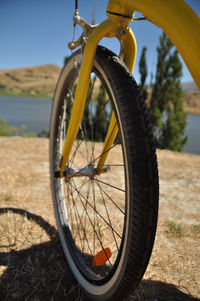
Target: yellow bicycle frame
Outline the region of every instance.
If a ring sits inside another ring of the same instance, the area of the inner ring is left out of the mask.
[[[99,42],[103,37],[117,37],[124,41],[124,62],[132,73],[136,55],[136,42],[133,34],[128,25],[135,11],[139,11],[150,21],[163,29],[179,51],[200,91],[200,20],[191,8],[182,0],[110,0],[107,7],[107,15],[108,19],[96,27],[88,38],[84,50],[79,79],[76,90],[73,108],[65,143],[60,164],[60,177],[62,177],[73,144],[76,138],[82,118],[89,84],[89,81],[96,49]],[[118,130],[114,113],[113,112],[111,119],[101,158],[98,163],[97,169],[99,174],[103,172],[103,168],[109,149],[112,145]]]

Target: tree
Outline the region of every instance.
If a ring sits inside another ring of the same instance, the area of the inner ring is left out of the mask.
[[[170,64],[167,61],[170,51],[173,46],[173,45],[169,39],[167,38],[166,34],[163,33],[160,38],[160,44],[158,48],[157,46],[157,52],[158,56],[157,61],[157,66],[156,71],[155,82],[153,86],[152,95],[150,101],[150,105],[151,119],[154,130],[154,131],[162,127],[162,116],[168,102],[168,84],[167,86],[168,69],[170,68]]]
[[[166,84],[166,93],[168,98],[168,102],[166,103],[165,108],[164,114],[166,115],[166,119],[162,126],[162,130],[161,135],[158,140],[158,147],[163,148],[167,148],[172,150],[181,151],[184,145],[187,141],[187,137],[183,134],[187,123],[186,116],[183,110],[182,97],[182,90],[180,80],[182,73],[182,66],[178,56],[177,50],[173,50],[171,54],[168,59],[168,66],[169,64],[168,70]]]
[[[153,85],[149,106],[150,116],[157,147],[164,149],[165,148],[177,151],[181,151],[188,138],[184,134],[186,123],[186,115],[183,110],[182,99],[182,92],[180,80],[182,75],[182,65],[178,56],[178,52],[174,47],[172,43],[168,38],[164,32],[160,38],[160,43],[157,49],[158,58],[157,63],[155,79],[155,83]],[[142,74],[145,74],[144,70]],[[143,83],[141,80],[141,86]],[[144,78],[144,76],[140,78]]]
[[[146,56],[147,47],[143,47],[142,52],[139,63],[140,80],[140,88],[142,97],[144,101],[147,99],[148,93],[145,85],[146,81],[147,73]]]
[[[94,136],[95,141],[104,141],[106,135],[107,129],[108,124],[109,120],[108,112],[106,110],[107,94],[105,89],[103,85],[101,83],[99,90],[99,92],[96,99],[96,111],[93,122],[95,137]]]

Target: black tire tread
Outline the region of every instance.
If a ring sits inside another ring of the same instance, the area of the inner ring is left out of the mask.
[[[132,221],[129,226],[131,235],[128,242],[128,248],[127,261],[124,265],[124,271],[117,289],[113,295],[112,291],[110,297],[106,297],[99,300],[121,300],[127,293],[135,289],[141,280],[146,269],[152,252],[157,225],[159,188],[158,179],[157,156],[151,126],[146,108],[140,94],[137,84],[127,68],[114,53],[103,47],[98,47],[97,52],[97,56],[103,65],[109,80],[112,85],[119,106],[120,116],[123,121],[124,134],[129,145],[127,145],[129,167],[132,173],[130,177],[133,179],[134,187],[131,187],[131,193],[134,197],[133,201],[135,205],[132,211]]]

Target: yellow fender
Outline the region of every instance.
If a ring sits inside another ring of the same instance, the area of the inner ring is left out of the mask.
[[[110,0],[107,7],[108,11],[126,15],[131,16],[133,15],[134,11],[139,11],[153,23],[162,29],[168,36],[176,47],[180,53],[188,68],[196,84],[200,91],[200,19],[184,0],[122,0]]]

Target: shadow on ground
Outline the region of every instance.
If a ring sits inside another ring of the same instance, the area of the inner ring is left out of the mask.
[[[56,229],[39,216],[32,214],[25,210],[13,208],[0,208],[0,215],[10,212],[25,217],[30,221],[38,224],[47,234],[50,240],[44,243],[34,245],[34,240],[32,246],[27,249],[17,251],[12,249],[8,252],[0,252],[0,266],[2,267],[0,281],[0,301],[47,301],[80,301],[84,299],[80,288],[73,277],[67,264],[61,248]],[[181,292],[173,285],[155,281],[142,281],[137,290],[124,300],[132,300],[149,301],[198,301],[200,300],[192,297]]]
[[[171,284],[165,283],[158,281],[143,280],[133,294],[130,295],[130,297],[125,299],[127,301],[199,301],[200,299],[192,297],[192,296],[185,294],[178,289],[175,285]]]

